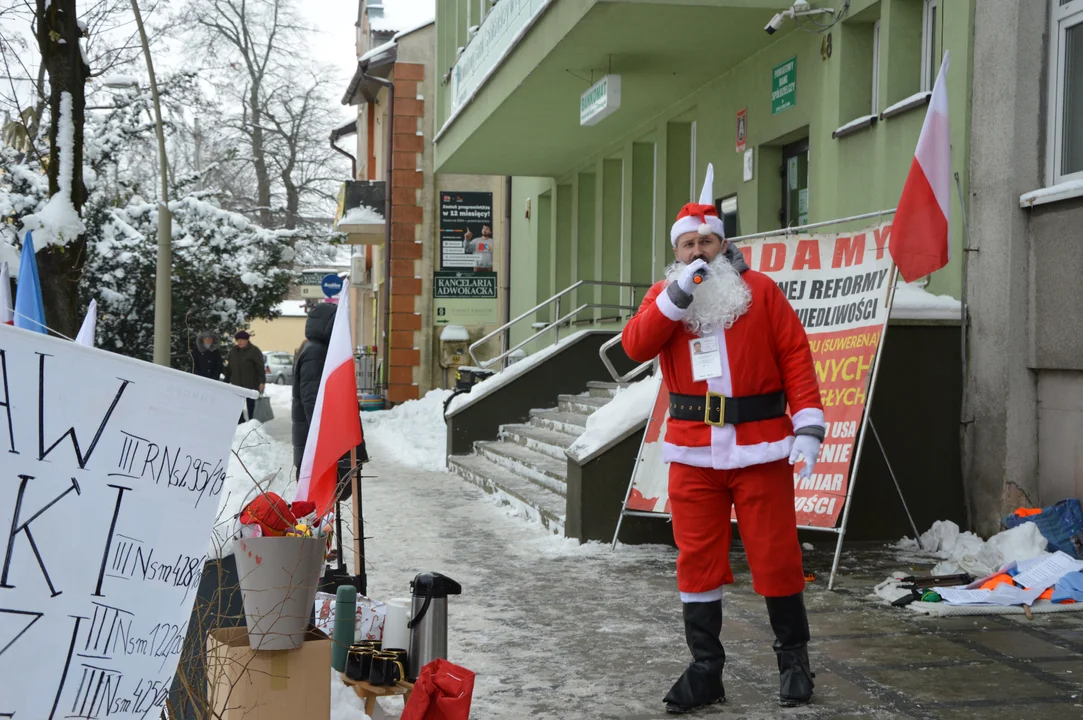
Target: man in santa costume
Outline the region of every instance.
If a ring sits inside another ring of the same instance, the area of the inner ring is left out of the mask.
[[[623,332],[623,345],[629,357],[641,363],[657,356],[670,396],[669,419],[662,455],[669,464],[669,493],[673,530],[678,549],[677,581],[682,601],[686,640],[694,660],[664,698],[668,711],[679,714],[724,701],[722,674],[725,655],[721,641],[723,585],[734,581],[728,558],[731,534],[731,507],[735,507],[738,526],[756,592],[765,597],[780,676],[780,704],[790,708],[810,701],[814,685],[807,652],[809,629],[802,595],[805,583],[796,527],[793,464],[804,458],[800,476],[811,475],[825,432],[824,415],[811,352],[803,327],[783,293],[769,277],[749,269],[741,253],[726,241],[724,227],[712,202],[713,167],[709,166],[699,203],[686,204],[670,231],[676,260],[666,271],[666,279],[655,284]]]

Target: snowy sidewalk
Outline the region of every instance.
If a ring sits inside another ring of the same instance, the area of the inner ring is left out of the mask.
[[[580,545],[552,537],[452,474],[406,468],[393,459],[404,448],[382,446],[379,433],[371,433],[363,493],[370,596],[383,600],[409,595],[409,581],[417,572],[439,571],[462,583],[464,595],[449,599],[450,659],[477,673],[472,718],[667,718],[660,699],[688,661],[675,586],[675,550],[662,547],[620,547],[614,554],[607,545]],[[806,568],[819,576],[806,593],[814,641],[810,647],[817,685],[814,706],[786,712],[777,707],[777,672],[763,600],[754,594],[738,548],[733,557],[737,583],[727,589],[723,638],[728,656],[724,674],[728,700],[716,711],[696,715],[753,718],[982,718],[1011,707],[1010,717],[1083,717],[1083,621],[1073,614],[1022,619],[993,617],[929,619],[887,607],[866,596],[888,571],[907,567],[884,547],[845,550],[839,592],[825,591],[832,554],[824,545],[806,554]],[[395,715],[402,700],[387,701],[386,709]]]

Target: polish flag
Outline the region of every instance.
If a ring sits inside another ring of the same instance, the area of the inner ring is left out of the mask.
[[[88,347],[95,347],[97,305],[96,304],[96,299],[92,299],[88,307],[88,310],[83,322],[80,330],[75,339],[75,342]]]
[[[316,505],[318,518],[326,515],[334,503],[338,479],[337,466],[338,460],[362,442],[348,298],[340,295],[320,384],[299,473],[298,484],[295,500],[312,502]]]
[[[895,214],[889,247],[891,255],[905,282],[912,282],[945,266],[950,258],[948,238],[951,178],[951,150],[949,116],[946,76],[950,61],[950,53],[946,52],[933,89],[930,103],[919,138],[914,158]]]
[[[0,268],[0,324],[14,325],[14,315],[11,294],[11,287],[8,263],[5,261]]]

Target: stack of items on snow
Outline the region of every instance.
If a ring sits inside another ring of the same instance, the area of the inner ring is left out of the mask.
[[[876,587],[875,594],[894,605],[933,615],[1025,613],[1029,618],[1033,613],[1083,610],[1083,513],[1078,499],[1068,499],[1046,509],[1020,508],[1001,521],[1007,529],[985,541],[972,533],[961,533],[955,523],[940,521],[915,541],[906,538],[894,547],[899,550],[929,553],[941,560],[926,577],[896,573]]]

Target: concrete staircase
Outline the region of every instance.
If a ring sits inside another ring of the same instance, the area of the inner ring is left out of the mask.
[[[567,463],[565,451],[584,431],[588,417],[611,400],[619,387],[617,383],[589,382],[587,391],[578,395],[559,395],[557,408],[531,410],[528,423],[501,425],[498,441],[475,442],[475,452],[470,455],[453,455],[448,458],[448,469],[489,492],[500,494],[503,499],[534,517],[555,534],[562,535],[564,530]]]

